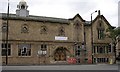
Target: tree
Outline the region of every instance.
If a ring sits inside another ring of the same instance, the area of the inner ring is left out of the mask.
[[[119,35],[120,37],[120,27],[116,28],[114,28],[110,26],[106,31],[107,31],[107,32],[106,36],[112,39],[112,43],[111,41],[112,45],[113,50],[114,48],[115,58],[115,62],[113,63],[116,63],[116,48],[117,40],[116,40]]]

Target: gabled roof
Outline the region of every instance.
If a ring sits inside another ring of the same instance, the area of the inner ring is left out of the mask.
[[[35,21],[48,22],[58,23],[69,24],[69,20],[68,19],[58,18],[49,17],[41,16],[36,16],[30,15],[27,17],[22,17],[18,16],[15,14],[9,14],[9,19],[14,20],[24,20],[28,21],[26,20],[31,21]],[[0,18],[5,19],[7,18],[7,14],[5,13],[0,13]]]
[[[103,19],[107,25],[113,28],[116,28],[112,26],[111,26],[109,22],[107,20],[103,15],[97,15],[97,17],[93,20],[91,24],[95,24],[94,23],[97,19],[101,17],[101,19]]]
[[[72,18],[68,20],[73,20],[77,17],[78,17],[84,22],[86,21],[84,20],[83,19],[79,14],[77,14]]]

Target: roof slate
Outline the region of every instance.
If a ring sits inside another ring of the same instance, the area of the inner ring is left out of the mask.
[[[40,16],[36,16],[30,15],[27,17],[22,17],[18,16],[15,14],[9,14],[9,19],[18,20],[28,20],[32,21],[30,20],[35,21],[39,21],[48,22],[61,23],[69,24],[69,20],[68,19],[56,18],[50,17]],[[7,18],[7,14],[5,13],[1,13],[0,16],[0,18],[5,18],[6,19]]]

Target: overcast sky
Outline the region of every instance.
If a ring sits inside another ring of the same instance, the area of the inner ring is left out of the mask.
[[[95,11],[96,10],[100,10],[102,15],[106,16],[105,17],[112,26],[118,26],[118,3],[120,0],[24,0],[26,1],[28,6],[29,6],[28,9],[30,11],[30,15],[46,16],[49,17],[66,18],[66,19],[71,18],[72,18],[78,13],[79,13],[81,17],[85,20],[90,21],[90,17],[91,13]],[[17,8],[17,6],[20,0],[9,0],[10,2],[10,13],[15,13],[13,14],[17,13],[15,12]],[[7,11],[7,4],[8,0],[0,0],[0,13],[6,13]],[[93,16],[93,20],[97,15],[98,13],[94,13]]]

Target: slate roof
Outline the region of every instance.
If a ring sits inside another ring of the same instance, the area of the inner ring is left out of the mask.
[[[28,17],[24,17],[16,16],[16,14],[9,14],[9,19],[14,20],[24,20],[28,21],[26,20],[31,21],[36,21],[49,22],[58,23],[69,24],[69,20],[68,19],[58,18],[49,17],[41,16],[37,16],[29,15]],[[5,13],[0,13],[0,18],[5,19],[7,18],[7,14]]]

